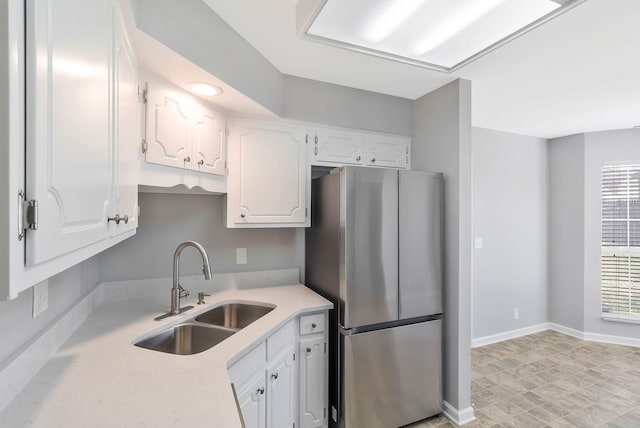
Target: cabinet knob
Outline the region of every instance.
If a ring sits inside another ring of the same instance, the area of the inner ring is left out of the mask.
[[[198,165],[202,166],[204,165],[204,161],[202,158],[199,162],[198,160]]]
[[[311,326],[312,328],[316,328],[317,326],[317,324],[316,323],[312,323]]]
[[[309,347],[307,347],[306,350],[307,353],[309,353],[313,350]]]
[[[191,160],[189,156],[188,156],[184,158],[184,162],[190,162]]]
[[[361,161],[361,156],[357,156],[356,159],[356,161]]]
[[[375,163],[376,161],[375,157],[374,159],[373,157],[371,160],[371,163]]]
[[[245,214],[243,213],[241,213],[240,216],[241,218],[245,218]]]
[[[123,223],[128,224],[129,219],[128,215],[124,215],[122,218],[119,214],[117,214],[113,217],[108,217],[108,222],[111,221],[115,222],[116,224],[120,224],[120,222],[125,222]]]
[[[257,393],[260,393],[258,394],[263,395],[265,391],[264,387],[261,387],[257,389]]]
[[[278,372],[274,373],[270,376],[275,380],[278,379],[278,373],[276,373]]]

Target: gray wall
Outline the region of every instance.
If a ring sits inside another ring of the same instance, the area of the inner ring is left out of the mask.
[[[581,331],[584,330],[583,316],[584,306],[584,170],[585,152],[584,135],[581,134],[549,140],[549,242],[548,258],[549,264],[549,321]]]
[[[585,133],[584,187],[584,306],[584,330],[589,333],[604,334],[636,338],[640,337],[640,326],[601,320],[600,250],[601,246],[601,168],[603,162],[619,161],[640,160],[640,129],[629,129],[625,130]]]
[[[223,222],[223,197],[218,195],[195,195],[139,193],[140,210],[139,227],[135,236],[99,254],[101,281],[109,281],[171,277],[173,254],[178,244],[186,240],[194,240],[201,243],[207,250],[214,273],[241,272],[285,268],[304,268],[304,230],[299,228],[265,229],[227,229]],[[180,272],[186,275],[201,274],[201,258],[194,249],[186,249],[182,255]],[[248,264],[236,265],[236,248],[247,248]]]
[[[32,310],[33,288],[23,291],[16,299],[8,301],[0,301],[0,324],[2,328],[0,332],[0,370],[4,367],[13,357],[31,343],[39,334],[47,329],[49,325],[63,315],[70,309],[83,297],[95,288],[98,282],[99,264],[96,256],[65,271],[49,279],[49,294],[48,309],[36,318],[32,318]]]
[[[283,116],[294,119],[321,123],[336,126],[407,135],[413,135],[413,101],[408,99],[376,93],[292,76],[284,75]]]
[[[444,400],[459,410],[469,409],[471,405],[470,387],[471,307],[470,295],[471,289],[471,124],[470,110],[471,102],[471,82],[464,80],[456,80],[416,100],[414,106],[414,138],[412,144],[413,169],[444,172],[445,216],[445,349]]]
[[[483,238],[483,248],[474,250],[473,261],[473,339],[547,322],[547,140],[480,128],[473,128],[473,236]],[[514,308],[519,308],[519,319],[514,321]]]
[[[282,110],[282,74],[254,48],[205,4],[200,0],[133,0],[132,2],[137,28],[165,45],[273,112],[280,115]]]

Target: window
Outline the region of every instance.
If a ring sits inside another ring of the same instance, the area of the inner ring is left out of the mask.
[[[640,320],[640,161],[620,163],[605,163],[602,168],[602,230],[601,253],[601,276],[602,312],[615,317]]]

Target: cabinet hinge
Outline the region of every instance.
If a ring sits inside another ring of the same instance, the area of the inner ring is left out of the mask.
[[[314,139],[316,146],[318,143],[318,137],[319,136],[315,135],[315,141]]]
[[[408,160],[409,156],[409,150],[408,145],[405,149],[406,157],[406,162],[408,165],[409,158]]]
[[[305,218],[308,217],[308,208],[305,208]]]
[[[225,136],[228,137],[230,133],[230,129],[227,123],[225,123]]]
[[[147,104],[148,100],[148,89],[145,88],[142,92],[142,100],[143,104]]]
[[[297,354],[293,353],[293,361],[297,360],[296,359],[296,355]]]
[[[327,344],[325,341],[324,346],[324,352],[326,355],[327,349]]]
[[[25,236],[25,230],[38,230],[38,204],[37,200],[26,200],[26,196],[23,190],[21,188],[18,193],[19,204],[18,206],[20,211],[18,217],[19,226],[18,227],[18,240],[22,240]]]
[[[325,406],[323,409],[323,419],[326,419],[327,415],[327,409]]]
[[[148,144],[145,138],[144,140],[143,138],[141,147],[143,155],[144,153],[145,155],[148,149]]]
[[[305,137],[305,144],[308,144],[308,134],[306,134]]]

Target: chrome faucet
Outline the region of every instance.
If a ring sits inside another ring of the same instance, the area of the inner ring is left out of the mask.
[[[206,280],[211,280],[211,272],[210,263],[206,251],[202,245],[194,241],[185,241],[178,246],[174,254],[173,267],[173,285],[171,291],[171,307],[169,312],[154,319],[156,320],[160,320],[172,315],[176,315],[193,308],[193,306],[189,306],[182,308],[180,306],[180,299],[188,296],[189,292],[182,287],[179,283],[179,271],[180,255],[184,249],[191,246],[198,250],[203,260],[203,273]]]

